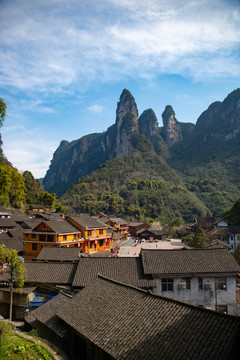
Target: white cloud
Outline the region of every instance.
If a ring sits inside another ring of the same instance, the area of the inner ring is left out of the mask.
[[[58,145],[56,141],[49,140],[46,136],[44,137],[42,133],[39,133],[37,128],[32,129],[28,129],[21,125],[15,126],[7,126],[9,125],[3,127],[2,133],[3,145],[3,150],[4,154],[7,158],[19,171],[23,171],[28,170],[32,172],[35,178],[44,177],[46,170],[49,166],[52,155]]]
[[[97,104],[87,107],[87,110],[94,113],[101,113],[103,110],[103,106],[101,106]]]
[[[67,92],[70,85],[85,88],[88,83],[96,80],[111,81],[127,76],[133,77],[137,76],[150,77],[164,73],[177,73],[181,75],[187,74],[198,79],[207,76],[239,76],[240,72],[239,56],[236,51],[240,45],[240,11],[236,1],[216,0],[209,1],[205,0],[157,0],[150,1],[127,0],[119,2],[115,0],[95,1],[45,1],[37,2],[22,1],[21,6],[17,0],[5,4],[4,15],[0,25],[1,68],[0,85],[24,90],[44,92]]]

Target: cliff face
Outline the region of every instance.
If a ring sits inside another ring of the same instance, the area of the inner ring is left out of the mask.
[[[49,169],[43,181],[43,185],[46,190],[50,192],[54,192],[59,196],[63,194],[66,190],[82,176],[90,173],[107,160],[115,157],[126,156],[133,150],[132,139],[133,135],[138,133],[138,110],[134,98],[128,90],[124,89],[120,97],[120,100],[117,105],[116,118],[116,123],[109,128],[104,134],[93,134],[82,137],[81,139],[70,142],[62,141],[59,147],[55,152]]]
[[[124,89],[120,97],[120,101],[118,102],[116,114],[116,141],[114,147],[114,151],[111,157],[117,157],[129,155],[133,148],[131,139],[133,135],[138,133],[138,113],[137,106],[133,97],[128,90]]]
[[[167,105],[162,115],[164,130],[163,132],[164,138],[169,147],[171,147],[175,144],[181,141],[182,141],[181,127],[179,123],[175,117],[175,113],[173,109],[170,105]]]
[[[157,118],[153,110],[151,109],[147,109],[149,110],[145,110],[139,118],[139,132],[144,135],[150,139],[153,139],[154,137],[158,136],[159,133],[158,126]]]
[[[227,96],[227,98],[222,102],[216,102],[210,105],[208,109],[202,113],[200,117],[198,118],[194,132],[199,136],[203,142],[208,143],[206,142],[230,141],[236,138],[240,133],[240,89],[237,89]]]

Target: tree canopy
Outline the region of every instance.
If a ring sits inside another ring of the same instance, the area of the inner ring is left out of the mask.
[[[194,234],[186,235],[184,238],[184,242],[187,243],[190,247],[195,248],[208,248],[208,237],[205,230],[200,226],[196,231]]]
[[[238,199],[234,204],[231,209],[227,210],[224,214],[223,216],[225,220],[229,222],[230,224],[235,225],[240,225],[240,199]]]
[[[1,97],[0,99],[0,127],[2,126],[6,116],[6,112],[7,106],[3,99]]]
[[[14,283],[16,288],[17,288],[21,291],[22,287],[24,286],[24,282],[26,279],[26,269],[24,265],[24,260],[20,258],[16,250],[14,249],[9,249],[4,246],[5,245],[0,245],[0,260],[3,262],[8,264],[8,269],[10,277],[10,281]]]

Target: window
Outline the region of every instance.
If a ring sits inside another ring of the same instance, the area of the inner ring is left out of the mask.
[[[184,282],[186,283],[186,289],[190,290],[191,288],[191,278],[184,278]]]
[[[102,235],[103,233],[103,229],[99,229],[99,235]]]
[[[32,244],[32,251],[37,251],[37,244]]]
[[[173,291],[173,278],[163,278],[162,281],[162,291]]]
[[[46,235],[40,234],[39,237],[39,241],[46,241]]]
[[[225,290],[225,291],[227,290],[226,283],[226,278],[224,277],[220,277],[215,279],[215,284],[216,290]]]
[[[87,232],[88,236],[91,236],[92,234],[92,230],[88,230]]]
[[[36,234],[32,234],[31,236],[33,238],[31,239],[36,238]]]
[[[63,235],[63,241],[67,241],[67,235]]]
[[[48,235],[48,242],[53,242],[54,240],[54,236],[52,235]]]
[[[222,313],[227,314],[227,305],[216,305],[216,311]]]
[[[203,278],[198,278],[198,289],[203,289]]]
[[[99,246],[102,247],[104,243],[104,240],[99,240]]]

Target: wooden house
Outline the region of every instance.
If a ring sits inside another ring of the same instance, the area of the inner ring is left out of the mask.
[[[23,231],[24,253],[24,258],[27,260],[31,260],[36,259],[38,255],[44,246],[57,247],[82,247],[84,240],[82,237],[81,231],[64,220],[51,220],[49,221],[40,221],[35,227],[31,229],[27,229]]]
[[[68,222],[81,231],[84,240],[82,244],[82,250],[86,253],[90,253],[102,251],[110,249],[110,244],[112,237],[111,233],[108,232],[108,227],[103,223],[92,217],[87,214],[82,214],[78,216],[68,216],[67,219]]]

